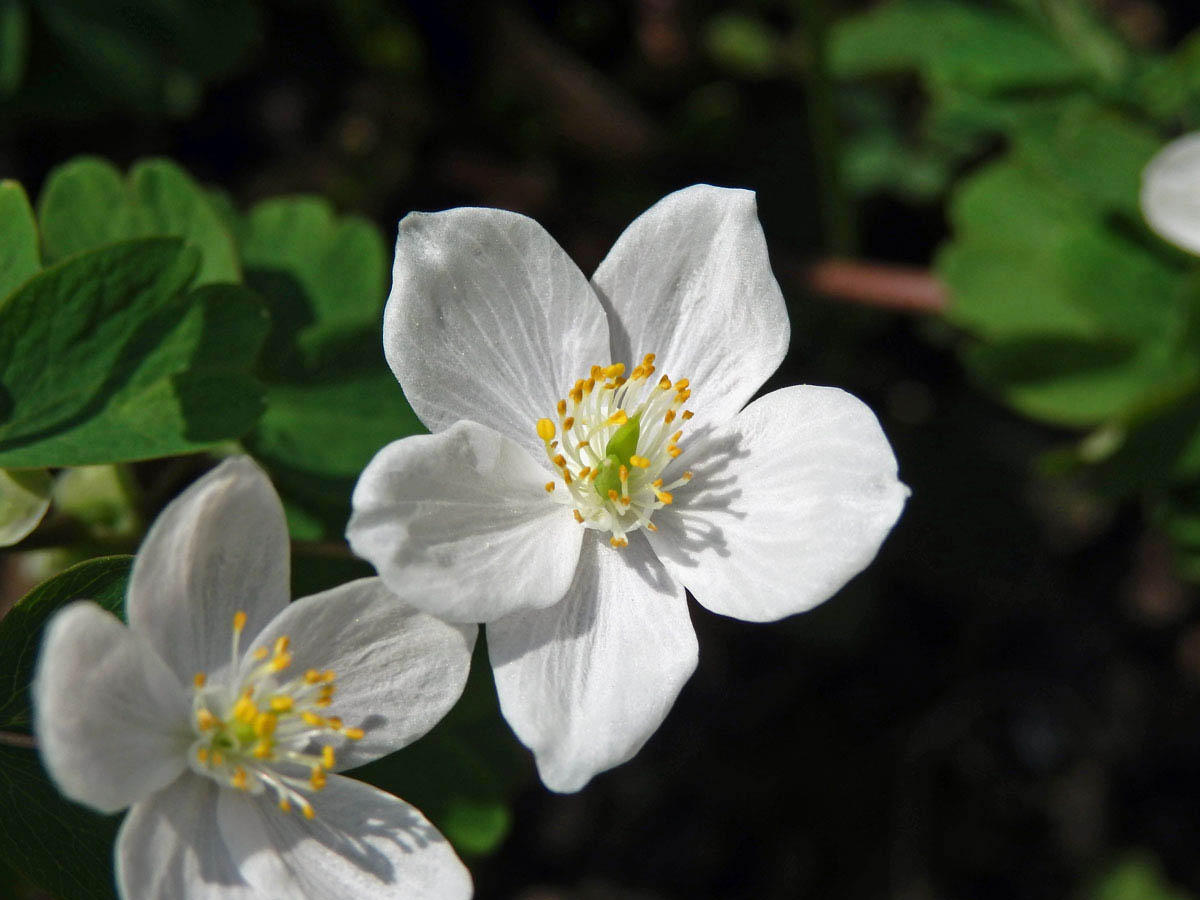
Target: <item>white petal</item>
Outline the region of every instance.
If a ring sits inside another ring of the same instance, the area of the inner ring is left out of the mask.
[[[186,690],[146,641],[93,602],[77,601],[56,614],[47,628],[33,684],[34,725],[43,761],[60,790],[68,797],[107,813],[120,810],[174,780],[186,765],[185,755],[191,738],[190,699]]]
[[[1143,214],[1151,228],[1166,240],[1194,253],[1200,253],[1200,133],[1192,133],[1172,141],[1150,160],[1142,174],[1141,203]]]
[[[649,536],[657,555],[702,605],[717,613],[751,621],[770,621],[811,608],[827,599],[870,563],[901,512],[909,491],[897,478],[897,462],[873,412],[860,401],[837,388],[798,386],[773,392],[753,402],[728,426],[676,463],[695,472],[692,482],[676,490],[674,504],[654,514],[659,531]]]
[[[541,779],[549,789],[564,792],[578,791],[596,774],[631,759],[661,723],[697,664],[697,645],[682,588],[663,569],[643,541],[633,535],[628,548],[613,549],[593,532],[584,542],[577,575],[565,600],[552,608],[510,616],[487,625],[488,645],[502,712],[522,742],[533,750]]]
[[[479,422],[521,442],[531,452],[542,452],[535,428],[539,417],[554,417],[555,404],[592,365],[606,363],[609,351],[606,318],[587,280],[558,244],[532,219],[510,212],[492,209],[464,208],[433,214],[411,213],[400,222],[391,293],[386,307],[383,331],[385,354],[415,411],[433,432],[464,418]]]
[[[365,736],[361,741],[346,743],[337,753],[339,770],[349,769],[401,748],[424,734],[446,714],[460,696],[465,685],[478,626],[448,624],[407,607],[376,578],[366,578],[296,601],[275,619],[255,642],[269,648],[279,635],[289,636],[293,672],[333,670],[337,677],[335,698],[328,712],[343,719],[347,726],[364,728]]]
[[[646,353],[656,353],[656,368],[673,379],[689,378],[692,392],[690,407],[697,416],[685,434],[696,435],[703,425],[726,423],[778,367],[786,352],[790,330],[783,297],[771,269],[765,240],[757,215],[753,192],[697,185],[666,196],[627,227],[594,275],[592,283],[608,311],[614,358],[637,364]]]
[[[219,820],[226,841],[239,860],[240,872],[267,897],[342,900],[349,898],[403,898],[407,900],[465,900],[473,894],[470,875],[443,836],[414,807],[375,788],[349,778],[332,775],[325,789],[313,799],[317,819],[310,821],[295,813],[281,814],[271,802],[226,790],[219,800]]]
[[[551,500],[544,489],[549,476],[514,441],[478,424],[463,421],[438,434],[409,437],[388,445],[375,456],[356,484],[347,536],[352,550],[373,564],[391,591],[416,608],[453,621],[488,621],[520,609],[544,607],[559,601],[571,582],[583,532],[566,507]]]
[[[217,818],[217,798],[223,789],[209,779],[187,773],[166,789],[134,806],[122,824],[116,843],[116,876],[121,896],[130,900],[261,900],[265,895],[252,888],[242,876],[221,835]]]
[[[228,460],[197,481],[166,507],[152,526],[136,557],[128,590],[127,613],[131,628],[145,635],[186,684],[197,672],[220,673],[229,665],[233,617],[237,611],[247,612],[247,624],[242,638],[244,647],[286,604],[290,593],[288,535],[282,507],[265,473],[246,456]]]

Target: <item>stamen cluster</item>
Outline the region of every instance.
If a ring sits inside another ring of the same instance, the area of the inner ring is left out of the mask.
[[[572,506],[575,519],[586,527],[611,532],[610,543],[617,548],[629,545],[627,535],[641,527],[656,530],[651,518],[655,511],[673,502],[671,491],[692,478],[691,472],[664,486],[662,472],[682,452],[678,444],[683,434],[676,423],[692,418],[692,412],[681,408],[691,396],[688,378],[673,383],[665,374],[655,381],[655,354],[648,354],[625,378],[625,365],[592,366],[588,378],[579,380],[557,404],[557,425],[549,418],[539,419],[536,427],[565,490],[556,494],[558,481],[546,482],[545,489],[555,499]]]
[[[329,741],[344,739],[357,740],[363,736],[362,729],[346,728],[338,717],[323,715],[336,690],[334,671],[312,669],[290,678],[282,674],[292,663],[288,637],[280,636],[271,648],[258,647],[244,663],[240,657],[240,639],[247,617],[242,611],[234,615],[229,684],[209,686],[205,672],[195,674],[193,710],[196,739],[188,756],[193,770],[239,790],[258,795],[268,789],[275,794],[280,810],[286,813],[295,805],[311,820],[316,813],[304,793],[323,789],[327,772],[336,765],[335,747]]]

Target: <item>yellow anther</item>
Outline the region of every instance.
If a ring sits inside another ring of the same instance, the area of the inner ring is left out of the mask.
[[[660,490],[656,490],[655,495],[659,501],[665,505],[670,505],[673,501],[673,495],[668,492]]]
[[[615,501],[617,500],[619,496],[617,491],[614,489],[608,489],[608,496],[610,500]]]
[[[200,708],[196,713],[196,722],[198,727],[202,730],[207,731],[219,724],[219,720],[207,708]]]
[[[314,790],[320,790],[324,788],[326,784],[326,778],[324,770],[319,766],[313,766],[310,773],[309,783]]]
[[[664,424],[671,424],[674,420],[676,416],[674,409],[668,409],[664,416]]]
[[[564,399],[560,399],[557,404],[557,410],[560,417],[565,416],[567,407],[566,401]]]
[[[270,698],[270,707],[273,712],[280,713],[290,712],[294,705],[294,701],[291,696],[283,695],[277,695]]]
[[[596,468],[591,471],[587,477],[589,482],[594,482],[597,478],[600,472],[600,468]]]
[[[552,459],[553,464],[560,468],[565,467],[566,461],[565,457],[561,454],[556,454]]]
[[[647,353],[644,357],[643,363],[647,365],[653,364],[656,359],[656,353]]]
[[[235,770],[231,780],[231,785],[235,788],[241,790],[246,790],[247,786],[247,775],[245,770],[239,766]]]
[[[592,365],[589,371],[590,377],[594,379],[598,379],[603,375],[604,371],[600,366],[596,365]]]
[[[247,724],[252,724],[258,715],[259,711],[255,703],[248,696],[244,695],[233,705],[232,714],[237,721]]]
[[[613,425],[625,425],[628,421],[628,417],[624,409],[619,409],[609,417],[606,424]]]
[[[315,812],[311,804],[304,802],[301,808],[303,814],[306,819],[311,820],[315,818]]]
[[[658,383],[659,388],[664,390],[668,390],[671,388],[672,384],[668,376],[664,374],[660,379]]]
[[[193,678],[193,683],[195,688],[199,689],[204,687],[206,683],[206,673],[202,672],[197,672]]]
[[[569,486],[572,482],[572,477],[569,470],[565,469],[561,473],[564,480],[565,484]]]
[[[648,468],[650,464],[650,460],[648,458],[635,455],[630,456],[630,464],[633,466],[644,469]]]
[[[618,470],[618,477],[621,482],[627,482],[629,473],[628,469],[625,465],[621,465]]]
[[[591,472],[591,466],[586,466],[578,472],[578,477],[581,479],[586,479]]]
[[[691,394],[691,390],[682,390],[677,393],[676,402],[681,404],[686,402],[690,398]]]
[[[623,363],[616,363],[602,369],[604,377],[612,379],[620,376],[625,372],[625,367]]]
[[[309,668],[305,673],[304,678],[305,683],[311,685],[318,683],[322,680],[322,675],[318,670]]]
[[[683,472],[681,477],[686,481],[690,481],[693,477],[693,471],[688,470]]]
[[[583,392],[582,387],[576,387],[569,392],[569,397],[576,406],[581,403],[583,398]]]
[[[681,416],[682,420],[686,421],[691,419],[694,415],[693,411],[688,410],[684,410]]]
[[[652,522],[647,522],[645,526],[649,531],[653,532],[657,532],[659,527]]]
[[[635,381],[639,380],[645,376],[645,371],[642,365],[638,365],[631,371],[630,379]]]
[[[579,509],[574,509],[573,512],[574,517],[578,523],[583,524],[585,520],[581,513]]]
[[[292,658],[290,654],[284,653],[284,654],[275,656],[269,664],[271,671],[278,672],[291,666]]]
[[[676,390],[681,391],[686,390],[690,384],[690,380],[687,378],[683,378],[676,381],[675,386]]]
[[[590,446],[590,441],[586,440],[578,442],[577,447],[582,448]]]
[[[547,493],[552,493],[555,489],[555,482],[551,481],[546,483],[544,487]]]
[[[308,711],[301,712],[301,717],[304,722],[311,727],[321,727],[325,725],[326,720],[312,712]]]
[[[209,750],[205,747],[199,747],[196,751],[196,760],[202,765],[207,765],[209,758]]]
[[[342,734],[350,740],[360,740],[364,735],[364,730],[357,728],[350,728],[342,730]]]
[[[284,654],[288,651],[290,644],[290,639],[286,636],[280,636],[275,640],[273,651],[273,655],[280,656]]]
[[[655,488],[661,488],[663,485],[663,478],[657,478],[650,483]]]
[[[677,458],[683,452],[682,449],[677,446],[672,444],[667,447],[667,453],[673,458]]]
[[[627,539],[614,537],[610,537],[610,544],[615,548],[621,548],[629,545]]]
[[[245,627],[247,620],[247,614],[243,611],[237,611],[233,618],[233,630],[236,632],[241,632]]]
[[[675,433],[670,439],[670,443],[677,443],[682,436],[683,433],[681,429]]]
[[[553,422],[547,418],[540,418],[537,422],[537,432],[539,436],[543,441],[548,442],[552,440],[556,434],[556,428]]]
[[[624,376],[620,376],[613,380],[612,385],[613,389],[618,388],[625,384],[627,380]]]
[[[271,758],[273,751],[273,746],[271,742],[267,740],[260,740],[254,745],[253,754],[257,759],[267,759]]]
[[[322,749],[322,765],[327,769],[333,769],[336,762],[335,752],[333,747],[329,745],[325,745]]]
[[[213,766],[219,767],[224,765],[225,761],[225,757],[222,751],[218,750],[213,750],[210,757]]]
[[[259,737],[265,737],[274,733],[278,723],[278,717],[273,713],[263,712],[256,716],[253,724],[255,733]]]
[[[287,797],[282,797],[279,801],[278,806],[279,810],[285,814],[291,812],[291,804]]]
[[[324,722],[331,728],[335,730],[341,730],[343,726],[343,721],[340,717],[334,716],[330,716]]]
[[[258,647],[253,653],[253,658],[257,661],[265,660],[269,653],[267,647]]]
[[[336,676],[334,671],[330,669],[326,669],[322,674],[322,680],[326,683],[331,683],[335,680]]]
[[[594,390],[596,382],[594,378],[589,378],[584,385],[584,389],[585,393],[590,394]]]

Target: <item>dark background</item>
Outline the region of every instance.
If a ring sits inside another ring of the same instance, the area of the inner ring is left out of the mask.
[[[828,253],[810,123],[814,90],[802,67],[750,77],[722,69],[705,49],[707,23],[724,9],[748,8],[806,45],[805,3],[719,4],[673,0],[486,3],[281,2],[263,4],[257,39],[236,72],[208,88],[185,116],[130,111],[100,94],[77,96],[69,109],[31,99],[0,121],[0,175],[19,179],[34,194],[50,168],[80,153],[98,153],[123,166],[144,155],[167,155],[244,203],[284,192],[317,192],[377,222],[389,238],[406,211],[466,205],[498,205],[533,215],[589,273],[627,222],[665,193],[698,181],[752,188],[792,316],[792,350],[768,388],[799,382],[841,385],[872,405],[894,445],[913,499],[875,564],[823,608],[774,625],[747,625],[692,608],[701,647],[700,666],[662,728],[636,758],[572,796],[551,795],[531,776],[515,799],[512,833],[494,856],[473,862],[479,898],[567,898],[1054,898],[1094,896],[1093,881],[1132,850],[1148,853],[1180,888],[1200,893],[1200,628],[1192,589],[1179,583],[1137,508],[1103,504],[1073,482],[1039,476],[1036,456],[1068,438],[1010,415],[969,383],[956,359],[957,334],[936,318],[825,300],[807,289],[806,266]],[[946,232],[941,210],[883,197],[858,205],[856,235],[861,257],[924,267]],[[1200,23],[1195,3],[1107,5],[1149,17],[1150,39],[1167,46]],[[34,31],[34,75],[64,64],[47,35]],[[833,16],[866,4],[831,4]]]

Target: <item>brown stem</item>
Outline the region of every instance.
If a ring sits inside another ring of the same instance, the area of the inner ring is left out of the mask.
[[[945,286],[928,270],[886,264],[830,258],[811,265],[804,274],[808,287],[814,292],[831,298],[874,307],[917,314],[940,314],[946,311],[948,296]]]
[[[0,745],[5,745],[28,749],[35,749],[37,746],[37,740],[32,736],[12,732],[0,731]]]

